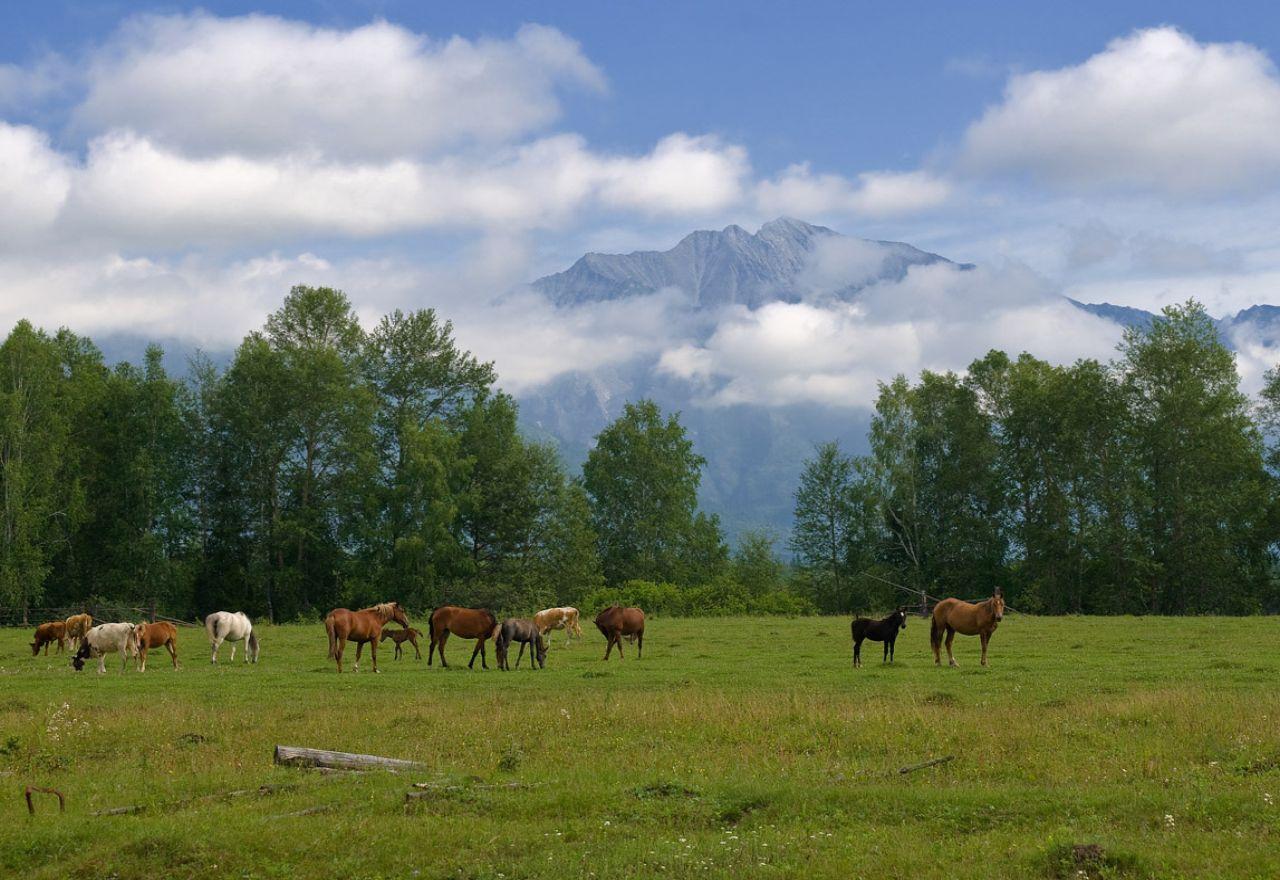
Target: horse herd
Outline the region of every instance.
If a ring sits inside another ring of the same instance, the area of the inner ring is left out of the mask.
[[[530,618],[508,618],[500,623],[490,610],[446,605],[435,608],[428,617],[429,667],[438,651],[441,665],[447,667],[444,648],[450,636],[477,641],[468,665],[472,669],[477,655],[487,670],[486,642],[492,640],[499,670],[510,670],[509,649],[516,642],[520,647],[515,665],[518,669],[526,648],[530,651],[530,669],[544,668],[550,631],[565,630],[567,645],[572,636],[582,637],[578,609],[569,606],[544,609]],[[56,642],[59,653],[69,644],[75,652],[71,664],[80,671],[89,659],[97,658],[100,673],[104,673],[106,654],[120,653],[124,670],[133,657],[140,671],[145,671],[148,649],[166,648],[174,668],[178,666],[177,629],[171,622],[96,624],[88,613],[67,618],[38,625],[31,647],[34,656]],[[424,634],[412,627],[404,609],[394,600],[356,611],[336,608],[323,619],[328,638],[328,656],[342,673],[345,648],[349,641],[357,646],[353,668],[358,671],[363,648],[368,643],[373,669],[377,672],[377,644],[392,638],[397,660],[407,640],[421,660],[418,638]],[[951,648],[956,633],[981,637],[981,664],[986,667],[988,643],[1006,610],[1001,592],[997,589],[992,597],[976,604],[952,598],[939,601],[931,615],[930,642],[937,665],[944,639],[950,666],[958,666]],[[229,641],[234,662],[237,643],[244,642],[243,661],[257,663],[259,646],[250,618],[242,612],[216,611],[204,620],[211,648],[211,662],[217,664],[220,645]],[[646,615],[640,608],[612,605],[599,613],[594,622],[606,639],[605,661],[616,646],[620,658],[624,638],[636,645],[638,657],[642,654]],[[854,668],[861,667],[861,644],[867,640],[883,642],[883,662],[892,662],[898,633],[906,627],[907,609],[900,608],[880,621],[857,617],[851,623]]]

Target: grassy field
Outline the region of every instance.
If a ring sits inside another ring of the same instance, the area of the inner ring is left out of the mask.
[[[956,639],[961,669],[933,667],[926,623],[912,617],[891,668],[880,666],[878,644],[864,647],[864,669],[851,670],[847,619],[650,620],[644,658],[602,663],[603,638],[596,632],[566,650],[558,632],[544,672],[465,669],[472,642],[451,640],[449,670],[381,653],[383,673],[335,674],[321,624],[263,628],[260,664],[210,666],[203,631],[181,630],[181,669],[174,672],[161,652],[145,672],[72,672],[65,657],[31,657],[28,631],[0,630],[0,875],[32,878],[133,877],[1031,877],[1275,878],[1280,871],[1280,619],[1033,618],[1009,615],[992,641],[992,666],[979,668],[977,639]],[[336,775],[272,766],[272,746],[279,743],[417,759],[427,766],[420,772]],[[56,786],[68,795],[65,816],[46,797],[30,818],[20,792],[28,784]],[[407,807],[404,795],[414,782],[440,782],[432,795]],[[282,786],[271,794],[191,799],[264,785]],[[902,775],[903,766],[953,754],[955,760]],[[133,815],[91,816],[91,811],[143,804]]]

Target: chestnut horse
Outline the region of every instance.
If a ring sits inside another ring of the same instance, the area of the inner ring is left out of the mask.
[[[643,640],[645,624],[644,612],[638,608],[613,605],[600,612],[595,619],[596,626],[607,639],[606,653],[603,659],[607,661],[612,649],[616,644],[620,659],[623,657],[622,644],[622,637],[635,638],[638,656],[642,656]]]
[[[162,621],[155,623],[138,623],[135,627],[135,639],[138,652],[136,656],[138,669],[144,672],[146,668],[147,650],[153,648],[165,647],[170,655],[174,669],[178,668],[176,643],[177,639],[177,628],[171,623]]]
[[[383,603],[357,611],[341,608],[331,610],[324,620],[329,642],[329,657],[336,661],[338,673],[342,673],[342,659],[347,639],[357,644],[354,671],[358,671],[358,666],[364,644],[369,643],[374,673],[379,672],[376,661],[377,647],[381,637],[382,627],[392,619],[408,629],[410,621],[398,602]]]
[[[936,665],[940,665],[940,650],[945,632],[949,665],[955,667],[959,666],[952,652],[952,643],[956,633],[980,636],[982,650],[981,665],[987,666],[987,649],[989,640],[1002,619],[1005,608],[1001,590],[997,589],[991,598],[976,604],[953,598],[942,599],[935,607],[932,614],[931,641]]]
[[[43,646],[46,657],[48,653],[49,645],[56,642],[58,653],[62,653],[66,644],[65,625],[64,621],[55,621],[37,625],[31,646],[33,655],[37,655]]]
[[[447,667],[444,652],[445,643],[451,633],[463,638],[479,640],[467,668],[472,668],[478,653],[482,661],[482,668],[487,669],[485,643],[487,639],[497,637],[498,620],[488,609],[473,609],[447,605],[434,609],[429,619],[430,645],[428,659],[429,667],[437,648],[443,665]]]

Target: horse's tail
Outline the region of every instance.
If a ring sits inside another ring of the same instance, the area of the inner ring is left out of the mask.
[[[336,646],[337,642],[336,631],[336,624],[334,619],[331,614],[324,619],[328,637],[329,649],[328,657],[331,659],[336,659]]]
[[[932,647],[936,650],[940,648],[945,628],[935,607],[935,610],[931,617],[931,628],[930,635]]]
[[[211,614],[206,618],[205,625],[207,633],[211,641],[218,638],[218,631],[217,627],[218,621],[216,614]]]
[[[434,644],[436,639],[436,632],[435,615],[439,610],[446,606],[438,606],[432,610],[428,618],[428,629],[430,641]]]
[[[247,641],[247,647],[251,652],[251,656],[252,662],[256,663],[258,657],[259,649],[258,641],[255,633],[251,629]]]

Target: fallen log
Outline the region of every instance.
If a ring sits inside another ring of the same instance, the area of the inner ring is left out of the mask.
[[[265,784],[254,789],[242,789],[204,795],[156,805],[154,806],[171,809],[184,807],[200,803],[227,799],[251,795],[267,795],[295,788],[293,784]],[[91,816],[104,816],[127,815],[139,813],[148,809],[148,805],[131,805],[91,812]]]
[[[420,769],[424,766],[421,762],[363,754],[347,753],[280,745],[275,745],[274,760],[276,764],[301,767],[352,770],[384,769],[393,770]]]
[[[955,759],[954,754],[942,757],[933,759],[915,764],[904,766],[898,770],[898,774],[905,774],[930,767],[947,763]]]

